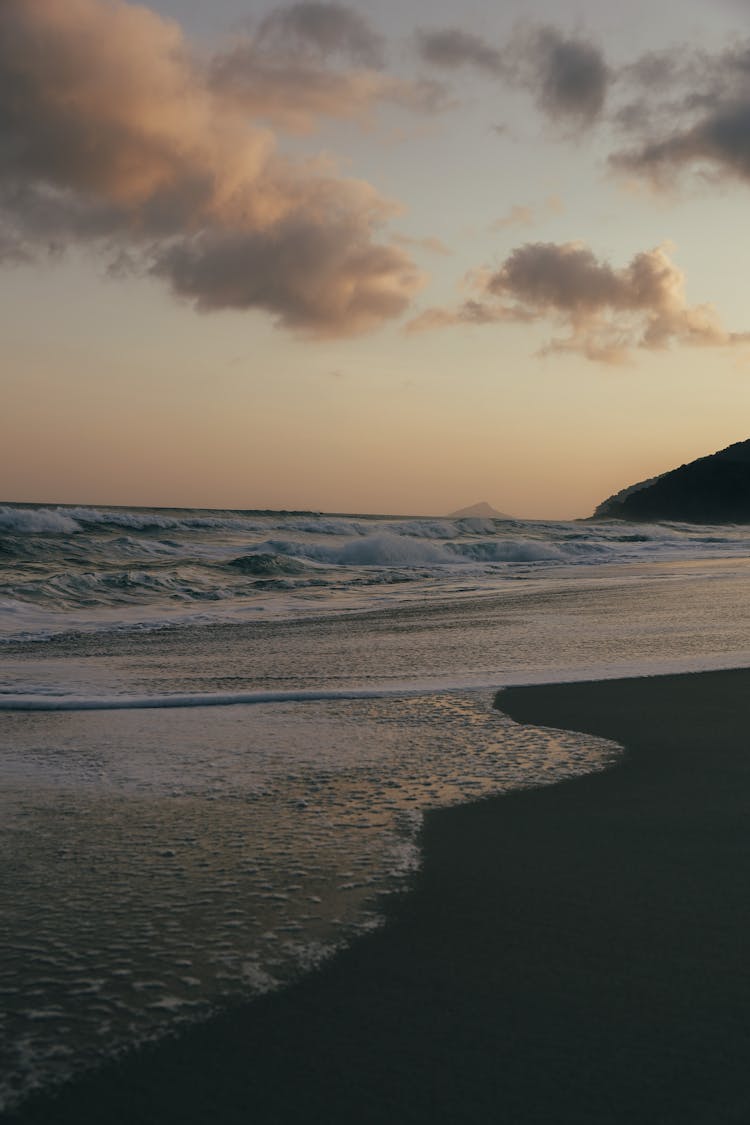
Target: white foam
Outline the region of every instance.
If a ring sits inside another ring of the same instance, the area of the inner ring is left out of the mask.
[[[424,692],[421,687],[394,689],[350,689],[315,691],[257,691],[226,693],[163,694],[147,696],[79,696],[22,694],[16,695],[0,694],[0,711],[72,711],[202,707],[264,704],[273,703],[376,699]]]
[[[3,506],[0,510],[0,531],[9,534],[72,534],[81,531],[81,525],[73,518],[64,511],[40,508],[36,509],[10,508]]]
[[[416,567],[455,564],[457,560],[455,555],[433,542],[385,531],[379,534],[357,537],[335,545],[315,542],[271,539],[254,546],[254,552],[300,557],[316,562],[345,567]]]
[[[346,544],[338,549],[326,553],[327,561],[346,566],[384,566],[391,567],[451,564],[456,559],[445,549],[431,542],[417,540],[391,533],[384,533],[379,535],[371,536]]]
[[[571,551],[546,541],[526,539],[495,539],[486,541],[452,544],[452,550],[458,556],[472,561],[491,562],[538,562],[563,561],[570,557]]]
[[[12,508],[0,506],[0,529],[8,532],[7,554],[13,563],[0,585],[0,640],[44,639],[61,634],[152,630],[167,626],[195,626],[266,619],[291,620],[400,606],[497,593],[500,581],[546,580],[562,573],[583,583],[596,568],[691,563],[709,564],[729,557],[741,561],[750,553],[749,529],[729,526],[627,525],[618,522],[584,523],[381,517],[358,517],[171,510],[102,509],[83,507]],[[225,565],[232,559],[267,553],[304,561],[305,572],[285,576],[281,559],[280,574],[258,575]]]
[[[445,675],[371,686],[334,689],[282,690],[262,690],[233,692],[169,693],[146,695],[89,695],[58,694],[43,686],[36,687],[33,692],[0,692],[0,712],[58,712],[201,708],[323,702],[404,699],[420,696],[435,696],[454,691],[493,692],[509,687],[572,683],[750,668],[750,648],[729,653],[646,658],[561,666],[501,670],[491,677]]]
[[[604,768],[616,759],[617,747],[599,740],[519,726],[490,708],[490,698],[467,694],[404,700],[374,699],[369,691],[358,704],[339,702],[346,694],[299,709],[289,703],[248,716],[225,710],[200,723],[190,712],[145,716],[136,738],[128,714],[74,724],[74,738],[60,741],[60,722],[27,724],[28,737],[15,739],[20,773],[3,754],[0,793],[0,846],[23,851],[24,865],[0,864],[0,891],[10,894],[8,955],[0,966],[0,990],[15,989],[3,1033],[9,1056],[0,1088],[11,1106],[21,1093],[65,1079],[129,1045],[155,1038],[224,1005],[267,991],[316,966],[336,948],[379,925],[378,896],[401,889],[420,860],[416,836],[424,810]],[[45,909],[40,914],[35,889],[45,887]],[[61,1040],[72,1053],[60,1057]]]

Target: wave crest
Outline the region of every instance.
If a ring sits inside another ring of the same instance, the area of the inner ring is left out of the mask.
[[[0,508],[0,532],[11,534],[73,534],[82,530],[81,525],[73,518],[64,511],[45,508],[31,509],[4,507]]]

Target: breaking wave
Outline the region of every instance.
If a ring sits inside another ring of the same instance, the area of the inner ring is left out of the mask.
[[[357,591],[379,587],[391,604],[421,596],[492,591],[499,582],[517,580],[552,568],[743,555],[750,551],[748,528],[667,524],[629,525],[618,522],[560,522],[478,518],[342,516],[302,512],[227,511],[6,505],[0,506],[0,637],[25,637],[94,628],[151,627],[160,623],[210,622],[271,613],[290,617],[367,607],[356,601]]]
[[[47,534],[66,535],[73,534],[81,530],[81,525],[70,515],[63,511],[47,509],[17,509],[2,507],[0,511],[0,534]]]

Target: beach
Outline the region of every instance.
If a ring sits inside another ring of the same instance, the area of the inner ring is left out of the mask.
[[[31,1098],[11,1120],[21,1123],[166,1122],[627,1122],[709,1125],[747,1120],[750,1114],[748,1079],[750,968],[747,963],[750,776],[747,736],[750,670],[505,689],[495,704],[518,722],[583,731],[621,743],[626,754],[607,771],[426,814],[420,839],[424,859],[407,893],[384,902],[387,922],[289,989],[237,1006],[214,1020],[109,1064],[50,1097]]]
[[[750,3],[401,3],[354,0],[0,0],[0,270],[6,270],[0,338],[0,1125],[750,1125],[750,814],[750,436],[749,333],[739,252],[750,184],[750,33],[737,17]]]

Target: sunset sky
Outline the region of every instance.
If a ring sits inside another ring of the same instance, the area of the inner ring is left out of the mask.
[[[507,1],[501,5],[435,0],[270,5],[239,0],[155,0],[148,6],[109,0],[2,0],[0,7],[0,500],[440,514],[482,500],[520,517],[577,518],[618,488],[750,436],[750,309],[747,280],[750,194],[750,4],[749,0]]]

